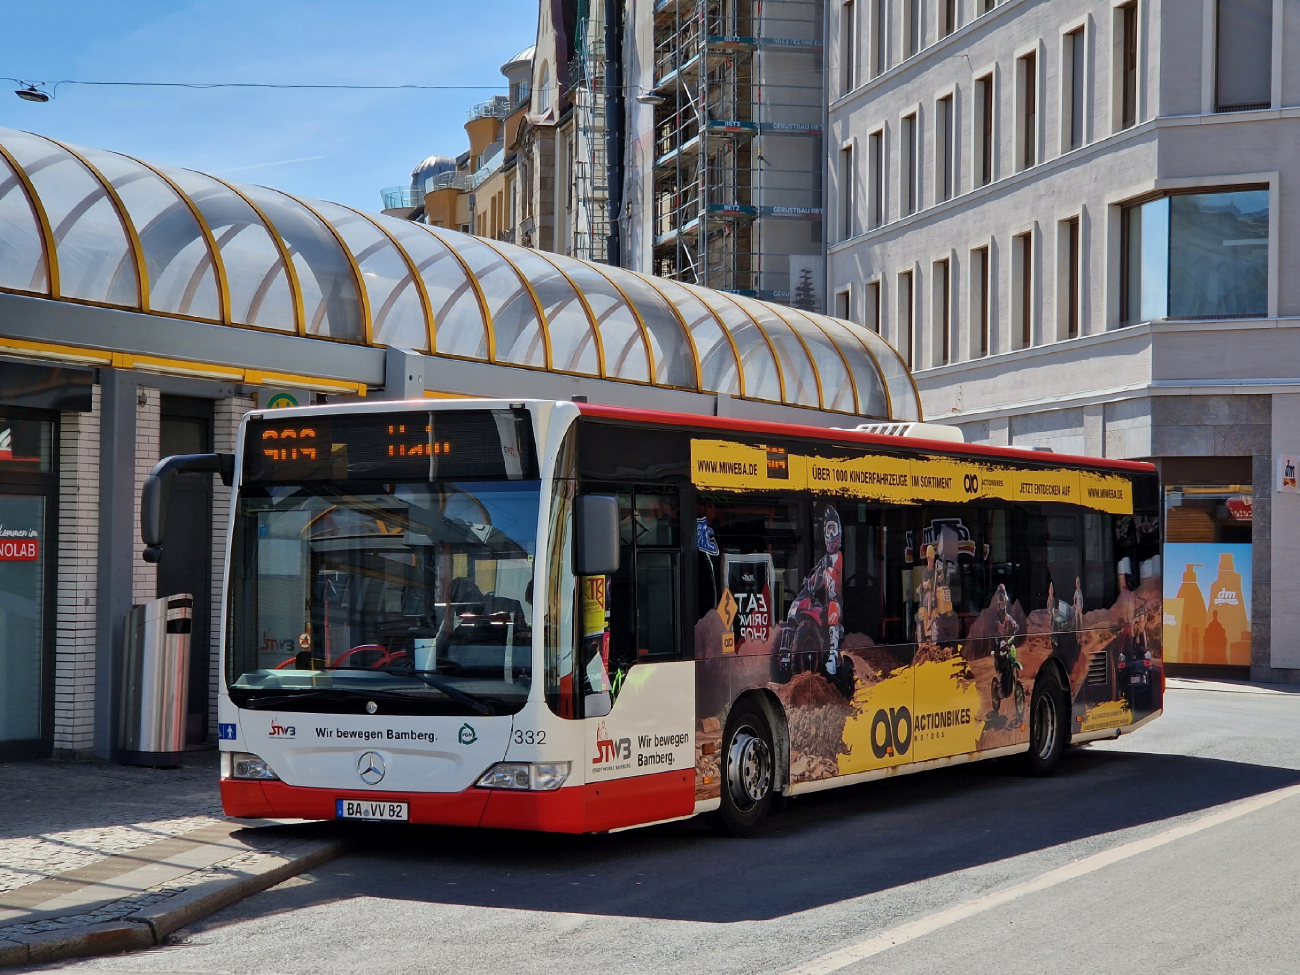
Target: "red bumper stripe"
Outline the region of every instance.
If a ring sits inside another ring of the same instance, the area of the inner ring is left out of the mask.
[[[411,823],[520,829],[571,833],[596,832],[690,815],[694,807],[694,769],[632,777],[545,792],[519,792],[471,788],[462,792],[445,794],[372,792],[292,786],[282,782],[222,779],[220,785],[224,812],[230,816],[244,818],[291,818],[333,820],[337,798],[383,798],[410,802]]]

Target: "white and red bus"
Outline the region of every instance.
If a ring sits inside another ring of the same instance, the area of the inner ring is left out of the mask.
[[[717,825],[741,836],[755,830],[777,794],[792,795],[975,759],[1018,754],[1034,774],[1050,774],[1070,743],[1132,731],[1162,711],[1159,486],[1152,466],[896,436],[559,402],[459,400],[349,404],[251,413],[241,425],[236,455],[167,459],[146,489],[142,532],[155,557],[161,541],[157,515],[173,473],[222,470],[233,482],[219,705],[222,801],[229,816],[383,820],[576,832],[610,830],[714,812]]]

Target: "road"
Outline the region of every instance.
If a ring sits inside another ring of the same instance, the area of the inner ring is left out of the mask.
[[[337,973],[665,973],[997,973],[1295,973],[1300,963],[1300,692],[1180,681],[1170,689],[1166,716],[1127,738],[1072,751],[1063,773],[1043,781],[1020,776],[1009,762],[984,763],[795,799],[754,841],[723,839],[696,828],[668,826],[595,837],[566,837],[429,828],[369,828],[357,852],[210,917],[150,953],[73,962],[43,970],[83,973],[318,975]]]

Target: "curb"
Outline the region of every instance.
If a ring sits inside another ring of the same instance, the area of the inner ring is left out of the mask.
[[[340,838],[323,842],[299,855],[279,858],[253,868],[243,875],[195,887],[121,920],[45,932],[14,941],[5,939],[0,929],[0,968],[41,963],[64,959],[116,953],[154,947],[163,943],[170,934],[196,920],[334,859],[346,849],[347,844]]]

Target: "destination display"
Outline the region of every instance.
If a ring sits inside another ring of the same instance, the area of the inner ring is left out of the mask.
[[[741,491],[764,490],[802,490],[890,503],[957,502],[984,499],[1011,501],[1055,501],[1115,514],[1133,514],[1132,485],[1123,476],[1084,470],[1039,470],[1001,466],[947,457],[900,457],[881,455],[833,457],[788,453],[786,448],[693,438],[691,445],[692,483],[701,488]]]
[[[318,414],[307,418],[271,415],[248,422],[243,465],[246,480],[295,484],[306,481],[370,479],[419,480],[515,480],[538,477],[528,415],[505,410],[353,414]]]

